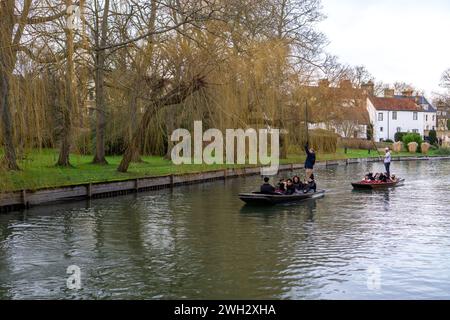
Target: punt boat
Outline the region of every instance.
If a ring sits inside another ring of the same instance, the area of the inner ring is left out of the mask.
[[[367,190],[382,189],[395,187],[400,186],[404,184],[405,179],[397,179],[393,181],[384,182],[378,181],[364,181],[352,183],[353,188],[359,190]]]
[[[259,192],[247,193],[243,193],[239,194],[239,198],[247,204],[254,205],[274,205],[284,203],[298,202],[310,199],[314,199],[324,197],[325,193],[325,190],[318,190],[317,192],[311,191],[305,194],[282,195],[276,194],[263,194]]]

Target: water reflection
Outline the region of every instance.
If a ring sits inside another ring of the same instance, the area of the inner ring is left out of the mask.
[[[27,211],[0,216],[0,298],[89,298],[106,299],[211,298],[284,298],[291,299],[318,298],[450,298],[450,222],[449,218],[450,162],[408,162],[394,165],[394,173],[407,179],[405,186],[394,189],[354,193],[349,182],[362,178],[367,171],[382,171],[382,163],[321,169],[316,174],[321,187],[327,190],[326,197],[297,203],[267,207],[246,207],[238,198],[239,192],[251,192],[261,184],[259,178],[252,177],[114,198],[54,205],[50,207],[37,207]],[[82,290],[74,292],[65,288],[66,270],[69,265],[79,265],[82,271]],[[367,269],[371,265],[381,269],[381,290],[370,290],[367,286]]]

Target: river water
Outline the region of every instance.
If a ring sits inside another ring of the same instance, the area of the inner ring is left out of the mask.
[[[317,173],[318,186],[327,190],[325,198],[301,203],[264,208],[246,207],[237,197],[238,193],[258,189],[260,177],[242,178],[120,197],[68,203],[33,208],[23,212],[0,215],[0,299],[186,299],[415,299],[450,299],[450,161],[393,163],[393,172],[407,179],[405,186],[386,191],[368,192],[353,192],[349,182],[361,178],[367,170],[382,171],[382,164],[365,164],[319,169]],[[80,291],[67,288],[67,268],[73,265],[80,267]]]

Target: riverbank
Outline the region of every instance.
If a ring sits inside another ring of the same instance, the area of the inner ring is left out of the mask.
[[[9,211],[26,207],[60,201],[85,198],[107,197],[135,192],[167,188],[181,185],[205,182],[217,180],[222,180],[232,177],[255,175],[260,173],[260,168],[256,166],[246,167],[207,166],[196,172],[188,170],[195,170],[194,166],[173,166],[180,170],[176,173],[162,174],[151,176],[136,176],[132,178],[126,178],[119,180],[85,182],[51,187],[44,187],[36,189],[24,189],[0,192],[0,211]],[[318,159],[316,167],[343,165],[365,162],[376,162],[381,161],[376,154],[366,158],[350,158],[356,153],[348,152],[345,159],[339,159],[338,154],[330,155],[328,160],[324,160],[324,155]],[[443,159],[450,159],[450,157],[428,157],[406,154],[400,156],[398,154],[393,156],[393,161]],[[284,160],[285,164],[280,165],[280,171],[297,170],[303,170],[303,162],[293,163],[288,162],[299,158],[294,156]],[[79,168],[59,169],[65,172],[72,170],[76,172],[81,170]],[[134,166],[151,165],[147,161]],[[163,172],[169,168],[162,166],[158,172]],[[124,175],[138,175],[134,170]],[[100,167],[104,170],[114,165]],[[57,169],[52,166],[46,169]]]
[[[117,171],[117,167],[121,160],[120,156],[107,157],[108,165],[96,165],[91,163],[93,157],[71,154],[71,163],[74,167],[64,168],[55,166],[58,156],[57,150],[45,149],[39,151],[29,152],[25,158],[20,160],[19,164],[22,170],[17,172],[8,172],[0,170],[0,192],[10,192],[22,190],[36,190],[44,188],[51,188],[81,184],[117,181],[123,181],[131,179],[202,172],[236,168],[253,167],[248,165],[184,165],[178,166],[163,157],[143,156],[141,163],[133,163],[127,173],[121,173]],[[340,149],[334,154],[317,154],[317,161],[323,161],[370,158],[379,156],[377,152],[373,151],[369,154],[367,150],[347,150],[346,154],[344,149]],[[298,164],[304,162],[306,156],[299,154],[290,154],[287,159],[282,159],[280,164]],[[415,157],[421,155],[403,152],[393,155],[399,157]],[[429,156],[436,156],[432,152]]]

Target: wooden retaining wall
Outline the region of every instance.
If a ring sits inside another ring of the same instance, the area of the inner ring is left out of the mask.
[[[198,173],[192,173],[180,175],[173,175],[132,179],[123,181],[116,181],[97,183],[91,183],[69,186],[54,188],[45,188],[32,191],[28,190],[0,193],[0,212],[6,212],[54,202],[82,199],[109,197],[137,192],[155,190],[166,188],[171,188],[176,186],[200,183],[244,176],[260,175],[260,168],[255,167],[253,168],[229,169]],[[366,158],[364,159],[353,159],[317,162],[316,167],[327,167],[347,165],[360,163],[379,162],[382,158]],[[450,159],[450,157],[393,157],[392,161],[439,160]],[[290,164],[288,165],[280,165],[279,171],[286,171],[299,170],[303,169],[303,164]]]

